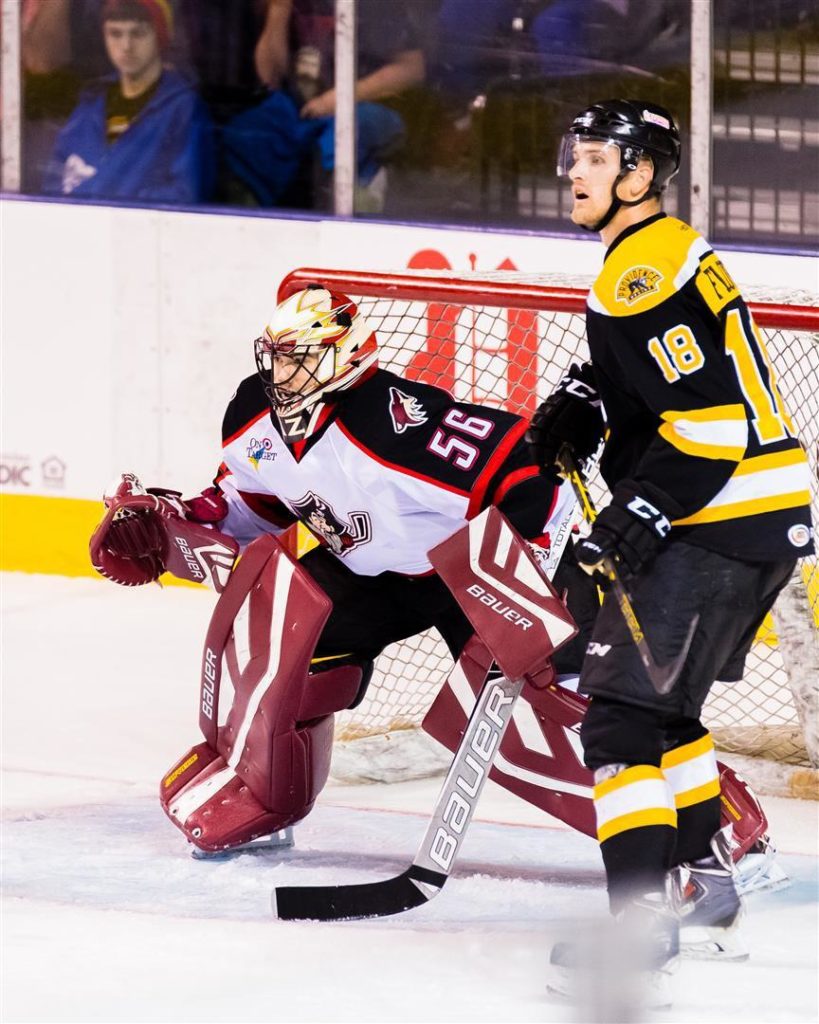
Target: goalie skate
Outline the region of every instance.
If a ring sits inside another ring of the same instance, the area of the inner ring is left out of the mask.
[[[288,826],[268,836],[263,836],[227,850],[217,851],[206,851],[192,845],[191,856],[198,860],[224,860],[242,853],[253,853],[271,850],[282,850],[294,847],[294,835],[292,826]]]
[[[728,926],[711,927],[705,926],[683,926],[680,932],[680,954],[683,958],[699,960],[716,960],[724,962],[743,962],[749,959],[749,951],[741,930],[741,915],[738,915],[734,922]]]
[[[770,837],[765,835],[743,856],[736,863],[736,873],[735,882],[738,893],[742,896],[755,892],[776,890],[789,887],[792,881],[776,859],[776,848]]]

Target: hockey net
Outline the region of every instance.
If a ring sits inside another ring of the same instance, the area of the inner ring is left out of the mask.
[[[504,408],[528,418],[574,362],[587,360],[584,314],[587,287],[569,287],[549,277],[505,273],[452,275],[417,272],[391,273],[306,269],[289,274],[279,289],[279,299],[315,281],[353,297],[378,334],[381,367],[444,388],[460,399]],[[741,683],[715,683],[703,714],[719,748],[764,791],[811,796],[816,787],[819,750],[819,567],[815,556],[801,561],[794,577],[756,638]],[[335,772],[353,779],[390,780],[429,774],[446,766],[450,757],[425,744],[418,727],[451,668],[451,658],[436,632],[432,631],[387,648],[379,658],[366,699],[357,709],[338,716]],[[801,301],[751,302],[753,313],[764,333],[780,387],[811,461],[813,524],[819,523],[817,463],[819,456],[819,307],[805,304],[812,297],[798,296]],[[600,507],[610,498],[598,473],[590,481],[591,494]]]

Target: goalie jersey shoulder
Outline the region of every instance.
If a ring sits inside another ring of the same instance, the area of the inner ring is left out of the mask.
[[[385,370],[379,370],[346,396],[340,408],[338,426],[352,442],[360,446],[379,462],[410,475],[426,478],[467,494],[485,470],[497,468],[526,430],[526,420],[503,410],[456,401],[447,391],[435,386],[404,378]]]
[[[238,434],[242,433],[251,424],[265,417],[270,417],[271,408],[261,379],[257,373],[242,381],[230,400],[224,415],[222,426],[222,440],[224,446]]]

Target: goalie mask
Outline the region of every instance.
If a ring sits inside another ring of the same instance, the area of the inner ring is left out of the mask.
[[[576,148],[584,143],[597,142],[616,147],[619,151],[619,171],[612,184],[612,201],[605,215],[593,225],[580,225],[589,230],[597,232],[605,227],[621,207],[635,206],[651,198],[660,196],[679,169],[681,145],[678,130],[670,113],[659,105],[639,100],[615,100],[597,102],[576,115],[568,131],[562,138],[558,153],[557,176],[568,176],[575,162]],[[638,164],[643,157],[650,159],[653,166],[653,177],[647,191],[641,198],[631,201],[620,199],[617,194],[618,185]]]
[[[315,422],[320,402],[327,394],[350,387],[370,368],[376,365],[378,351],[375,334],[352,300],[343,294],[332,292],[319,285],[311,285],[286,299],[277,306],[263,333],[254,343],[256,364],[272,407],[284,431],[286,440],[296,440],[309,434],[310,424]]]

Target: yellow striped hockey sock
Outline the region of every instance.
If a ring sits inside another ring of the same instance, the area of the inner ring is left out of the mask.
[[[607,876],[611,906],[614,914],[634,896],[663,890],[676,843],[677,817],[673,793],[661,769],[654,765],[637,765],[624,768],[594,786],[594,796],[598,836]]]
[[[698,739],[681,745],[667,752],[661,762],[662,770],[673,792],[678,821],[677,847],[673,859],[674,864],[696,860],[710,855],[710,841],[720,826],[720,787],[718,770],[712,737],[707,733]]]

